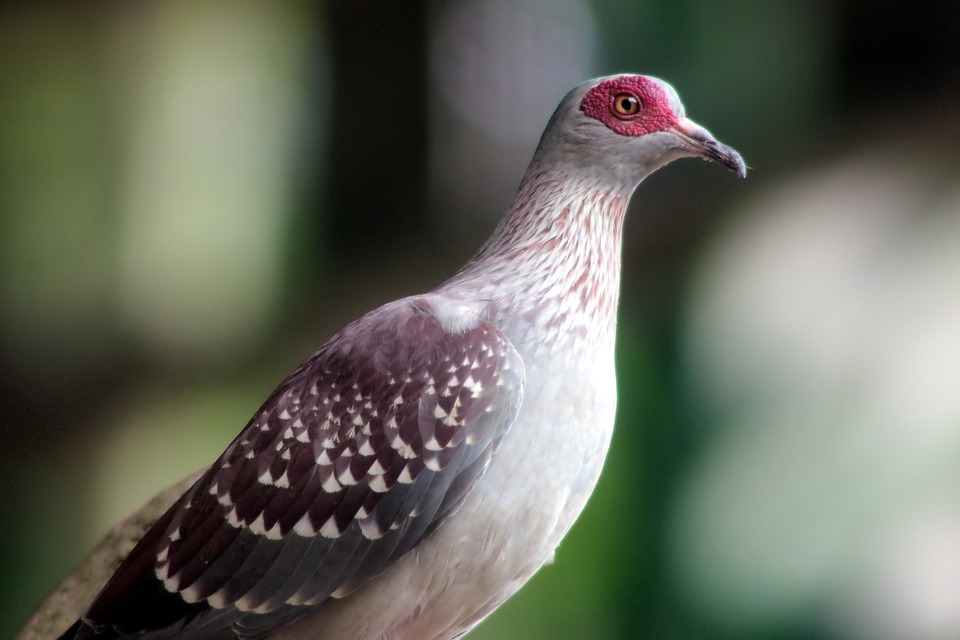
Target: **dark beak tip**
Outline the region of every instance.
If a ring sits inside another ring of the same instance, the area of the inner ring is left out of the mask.
[[[717,143],[708,150],[707,155],[709,159],[726,167],[732,172],[736,174],[742,179],[747,178],[747,166],[742,157],[737,151],[723,144]]]

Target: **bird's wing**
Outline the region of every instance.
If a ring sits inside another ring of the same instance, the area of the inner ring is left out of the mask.
[[[429,294],[388,304],[346,327],[296,370],[273,393],[220,458],[156,524],[123,563],[74,630],[102,631],[101,638],[161,630],[147,636],[188,638],[259,637],[332,597],[342,597],[382,572],[452,514],[486,468],[499,443],[516,418],[523,394],[523,361],[504,334],[467,307]]]

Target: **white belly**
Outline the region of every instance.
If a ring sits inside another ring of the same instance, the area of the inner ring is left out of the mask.
[[[609,357],[592,357],[568,367],[556,362],[529,368],[525,397],[517,422],[503,441],[489,468],[467,497],[462,507],[429,537],[380,578],[343,600],[328,602],[315,613],[277,634],[275,638],[333,640],[449,640],[467,632],[518,590],[552,555],[584,506],[597,481],[609,445],[617,398],[611,348]]]

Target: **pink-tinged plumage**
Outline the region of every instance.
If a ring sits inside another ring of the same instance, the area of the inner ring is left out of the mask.
[[[745,176],[741,157],[686,118],[675,91],[663,81],[642,76],[615,76],[587,82],[566,95],[551,120],[506,216],[478,254],[448,280],[429,293],[387,304],[347,326],[280,384],[222,456],[143,538],[84,616],[62,638],[211,638],[272,638],[334,640],[451,640],[469,631],[521,587],[552,555],[593,491],[609,445],[616,404],[614,350],[623,222],[633,191],[646,176],[674,159],[693,156],[716,161]]]
[[[440,290],[454,295],[495,301],[490,310],[500,315],[499,322],[510,324],[528,323],[547,339],[537,341],[553,349],[591,348],[608,335],[606,329],[614,325],[619,292],[620,252],[623,222],[630,195],[628,189],[620,191],[563,176],[552,176],[537,172],[524,181],[518,192],[510,215],[484,249]]]

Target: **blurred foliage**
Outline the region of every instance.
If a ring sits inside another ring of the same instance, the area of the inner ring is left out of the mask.
[[[61,2],[0,4],[0,410],[6,445],[0,451],[0,637],[11,637],[43,596],[77,563],[101,531],[154,493],[217,455],[280,378],[341,324],[377,303],[433,285],[480,244],[507,203],[548,114],[566,88],[588,76],[630,70],[662,76],[677,87],[691,116],[744,153],[754,172],[745,184],[695,162],[672,167],[642,185],[627,230],[619,351],[620,410],[611,456],[594,499],[551,565],[470,638],[742,638],[796,640],[886,637],[949,638],[960,635],[960,605],[943,604],[921,635],[877,634],[863,623],[889,595],[850,587],[871,573],[838,561],[866,540],[861,526],[835,532],[824,512],[877,514],[863,507],[871,483],[844,485],[820,469],[849,470],[857,439],[825,465],[816,437],[796,451],[759,420],[806,417],[826,444],[841,434],[850,417],[879,401],[853,385],[831,385],[834,395],[795,395],[825,371],[803,367],[807,334],[779,331],[801,316],[810,329],[881,280],[858,280],[838,299],[797,296],[794,292],[827,290],[847,262],[776,262],[793,255],[790,240],[816,247],[871,237],[883,248],[957,241],[952,225],[927,235],[901,234],[929,209],[949,221],[960,217],[955,149],[960,137],[960,5],[950,2],[627,0],[449,0],[433,3],[266,2]],[[844,231],[804,235],[788,225],[783,246],[747,233],[766,219],[793,219],[790,204],[822,191],[817,207],[842,214],[874,196],[888,164],[867,164],[863,189],[821,191],[829,173],[877,153],[931,179],[910,201],[884,196],[900,214],[892,228],[868,209]],[[795,506],[796,467],[822,479],[822,491],[800,496],[817,532],[777,513]],[[803,549],[812,538],[825,541],[837,570],[813,575]],[[749,324],[786,282],[791,286],[780,310]],[[907,287],[927,291],[935,273],[953,273],[937,262]],[[754,345],[795,344],[781,359],[764,359]],[[904,272],[866,260],[856,268],[898,280]],[[960,417],[947,411],[935,419],[949,444]],[[888,489],[916,499],[906,471]],[[798,185],[781,198],[756,196],[792,181]],[[783,566],[799,566],[796,583],[777,581]],[[877,343],[898,344],[899,329],[891,325]],[[750,540],[773,543],[751,562]],[[774,468],[755,463],[772,452],[785,458]],[[955,449],[945,445],[941,464],[956,466]],[[746,335],[704,329],[749,326]],[[885,442],[867,425],[862,442]],[[876,575],[907,576],[880,563]],[[769,281],[738,280],[745,273],[769,275]],[[960,568],[944,579],[960,591]],[[861,245],[835,244],[841,257]],[[945,323],[943,345],[959,330]]]

